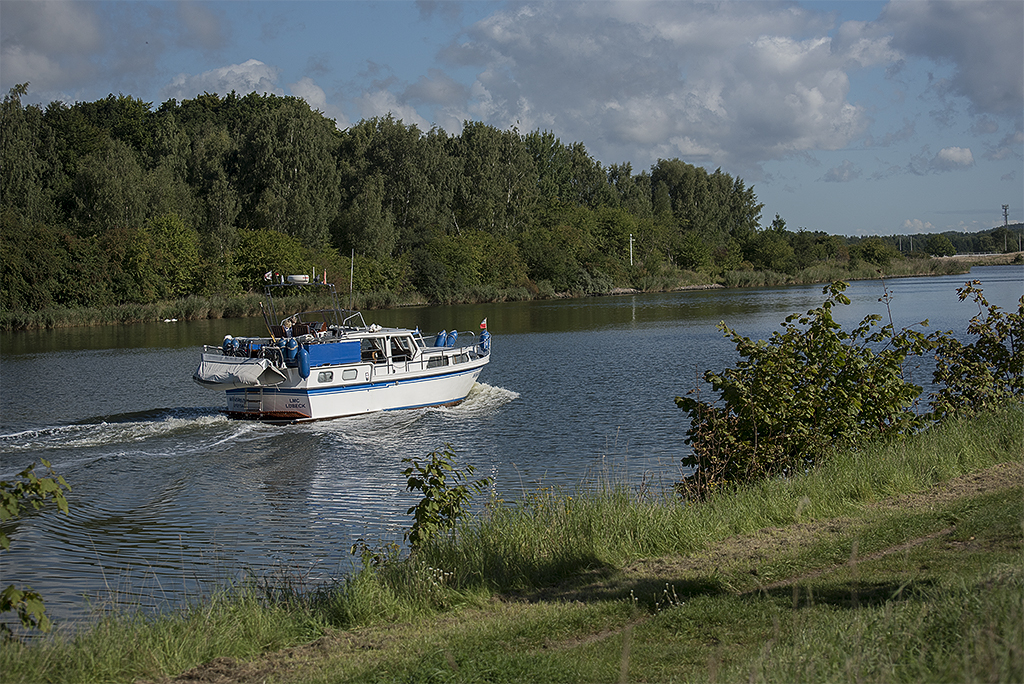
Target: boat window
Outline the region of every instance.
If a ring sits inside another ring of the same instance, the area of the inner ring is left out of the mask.
[[[448,357],[441,355],[437,355],[428,359],[427,366],[428,369],[448,365]]]
[[[333,381],[333,371],[320,371],[318,375],[317,379],[319,383],[325,383]]]
[[[354,368],[343,369],[342,379],[346,381],[354,380],[358,375],[358,370]]]
[[[383,340],[379,338],[363,338],[361,341],[361,359],[366,362],[382,363],[386,360],[386,356],[383,345]]]
[[[411,339],[404,337],[390,337],[392,359],[397,362],[410,360],[413,354],[412,349]]]

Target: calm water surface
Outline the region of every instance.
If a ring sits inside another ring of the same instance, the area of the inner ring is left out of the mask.
[[[366,313],[367,322],[422,328],[473,330],[486,315],[493,337],[493,357],[467,401],[455,408],[404,411],[286,427],[230,421],[218,413],[226,399],[191,383],[200,344],[220,342],[224,335],[264,335],[260,318],[17,333],[0,335],[0,478],[8,480],[29,463],[45,457],[71,483],[70,515],[34,514],[4,527],[13,544],[1,558],[2,583],[29,584],[44,595],[49,613],[66,622],[86,618],[91,608],[115,601],[153,610],[177,606],[245,573],[319,581],[343,575],[352,568],[351,544],[358,538],[400,542],[413,496],[402,488],[402,458],[421,457],[448,441],[463,461],[496,478],[495,491],[508,499],[539,487],[573,487],[606,475],[640,486],[666,487],[679,478],[686,422],[672,399],[692,387],[699,372],[734,363],[734,349],[715,327],[721,319],[747,337],[768,337],[788,314],[805,311],[822,303],[821,286],[707,291],[472,306],[420,308]],[[928,318],[932,329],[962,331],[978,307],[957,301],[955,292],[967,276],[891,280],[893,322],[902,327]],[[970,277],[981,279],[991,302],[1010,309],[1024,292],[1024,267],[976,267]],[[837,310],[837,318],[849,326],[870,313],[889,314],[880,302],[882,282],[854,282],[848,292],[854,304]],[[927,369],[916,370],[915,382],[927,383]]]

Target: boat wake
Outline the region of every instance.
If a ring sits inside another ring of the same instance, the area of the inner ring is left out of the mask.
[[[512,390],[476,382],[463,402],[453,407],[439,407],[427,410],[438,411],[450,414],[454,417],[480,417],[490,413],[518,398],[520,394]]]
[[[227,424],[228,420],[215,408],[177,408],[173,409],[156,409],[149,411],[92,418],[71,425],[49,426],[0,435],[0,453],[14,454],[39,451],[59,451],[143,442],[155,438],[174,438],[196,429],[221,423]]]
[[[466,430],[472,430],[477,420],[484,419],[491,415],[502,406],[518,398],[519,394],[514,391],[481,383],[475,383],[464,402],[451,407],[433,407],[395,411],[388,411],[317,422],[295,427],[330,436],[341,444],[368,447],[374,450],[405,451],[411,446],[420,449],[434,441],[438,430],[443,430],[449,434],[453,423]]]

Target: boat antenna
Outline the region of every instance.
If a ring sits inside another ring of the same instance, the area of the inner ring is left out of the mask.
[[[354,295],[353,291],[354,269],[354,247],[351,252],[350,265],[350,310],[354,310]]]
[[[277,341],[274,335],[272,327],[267,316],[267,313],[264,307],[264,304],[261,300],[260,304],[261,310],[265,324],[266,325],[272,341],[272,343],[276,345]]]

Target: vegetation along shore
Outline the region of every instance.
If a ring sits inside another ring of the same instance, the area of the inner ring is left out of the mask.
[[[676,681],[855,682],[1021,681],[1024,670],[1024,570],[1021,566],[1024,487],[1024,411],[1019,404],[969,420],[956,420],[901,443],[873,443],[835,453],[828,463],[800,477],[767,481],[722,492],[690,507],[610,482],[585,483],[575,492],[538,492],[522,500],[493,506],[411,557],[388,561],[370,552],[364,569],[342,584],[330,586],[255,582],[220,588],[180,612],[147,619],[127,606],[111,606],[86,630],[0,645],[3,682],[301,682],[444,681],[573,682]]]
[[[267,272],[318,274],[347,292],[351,272],[361,308],[605,294],[618,290],[662,291],[697,285],[746,286],[962,272],[960,262],[938,262],[935,255],[1019,253],[1024,225],[1007,225],[976,233],[843,237],[805,226],[792,230],[780,215],[766,221],[753,186],[719,168],[712,172],[678,159],[661,159],[649,169],[635,171],[628,162],[606,164],[592,158],[581,142],[566,143],[543,131],[504,130],[469,121],[457,136],[436,128],[426,132],[388,116],[360,121],[344,131],[299,98],[257,94],[206,95],[156,106],[124,94],[75,104],[22,105],[29,83],[13,87],[0,105],[0,272],[0,330],[259,314],[257,299],[249,294]]]
[[[818,682],[1023,681],[1024,666],[1024,297],[1015,313],[988,304],[978,282],[967,283],[958,294],[980,306],[965,342],[943,333],[898,332],[871,314],[849,333],[834,322],[832,310],[849,303],[842,281],[824,287],[824,304],[788,321],[768,340],[755,342],[723,326],[741,357],[735,368],[705,372],[706,387],[675,399],[691,420],[686,435],[692,472],[667,492],[627,486],[611,474],[568,491],[539,490],[510,502],[486,495],[490,483],[445,445],[422,459],[409,458],[403,473],[409,490],[420,494],[404,539],[362,540],[352,548],[357,568],[344,580],[310,587],[297,576],[254,579],[216,588],[187,607],[153,616],[116,602],[99,609],[92,625],[27,639],[10,634],[0,644],[0,668],[5,682],[265,682],[464,681],[554,682],[697,681]],[[63,504],[63,481],[24,473],[21,486],[3,483],[5,518],[12,502],[44,506],[50,494]],[[935,358],[934,390],[927,398],[902,376],[903,362],[924,353]],[[41,596],[10,603],[15,587],[2,594],[27,628],[44,627]]]

